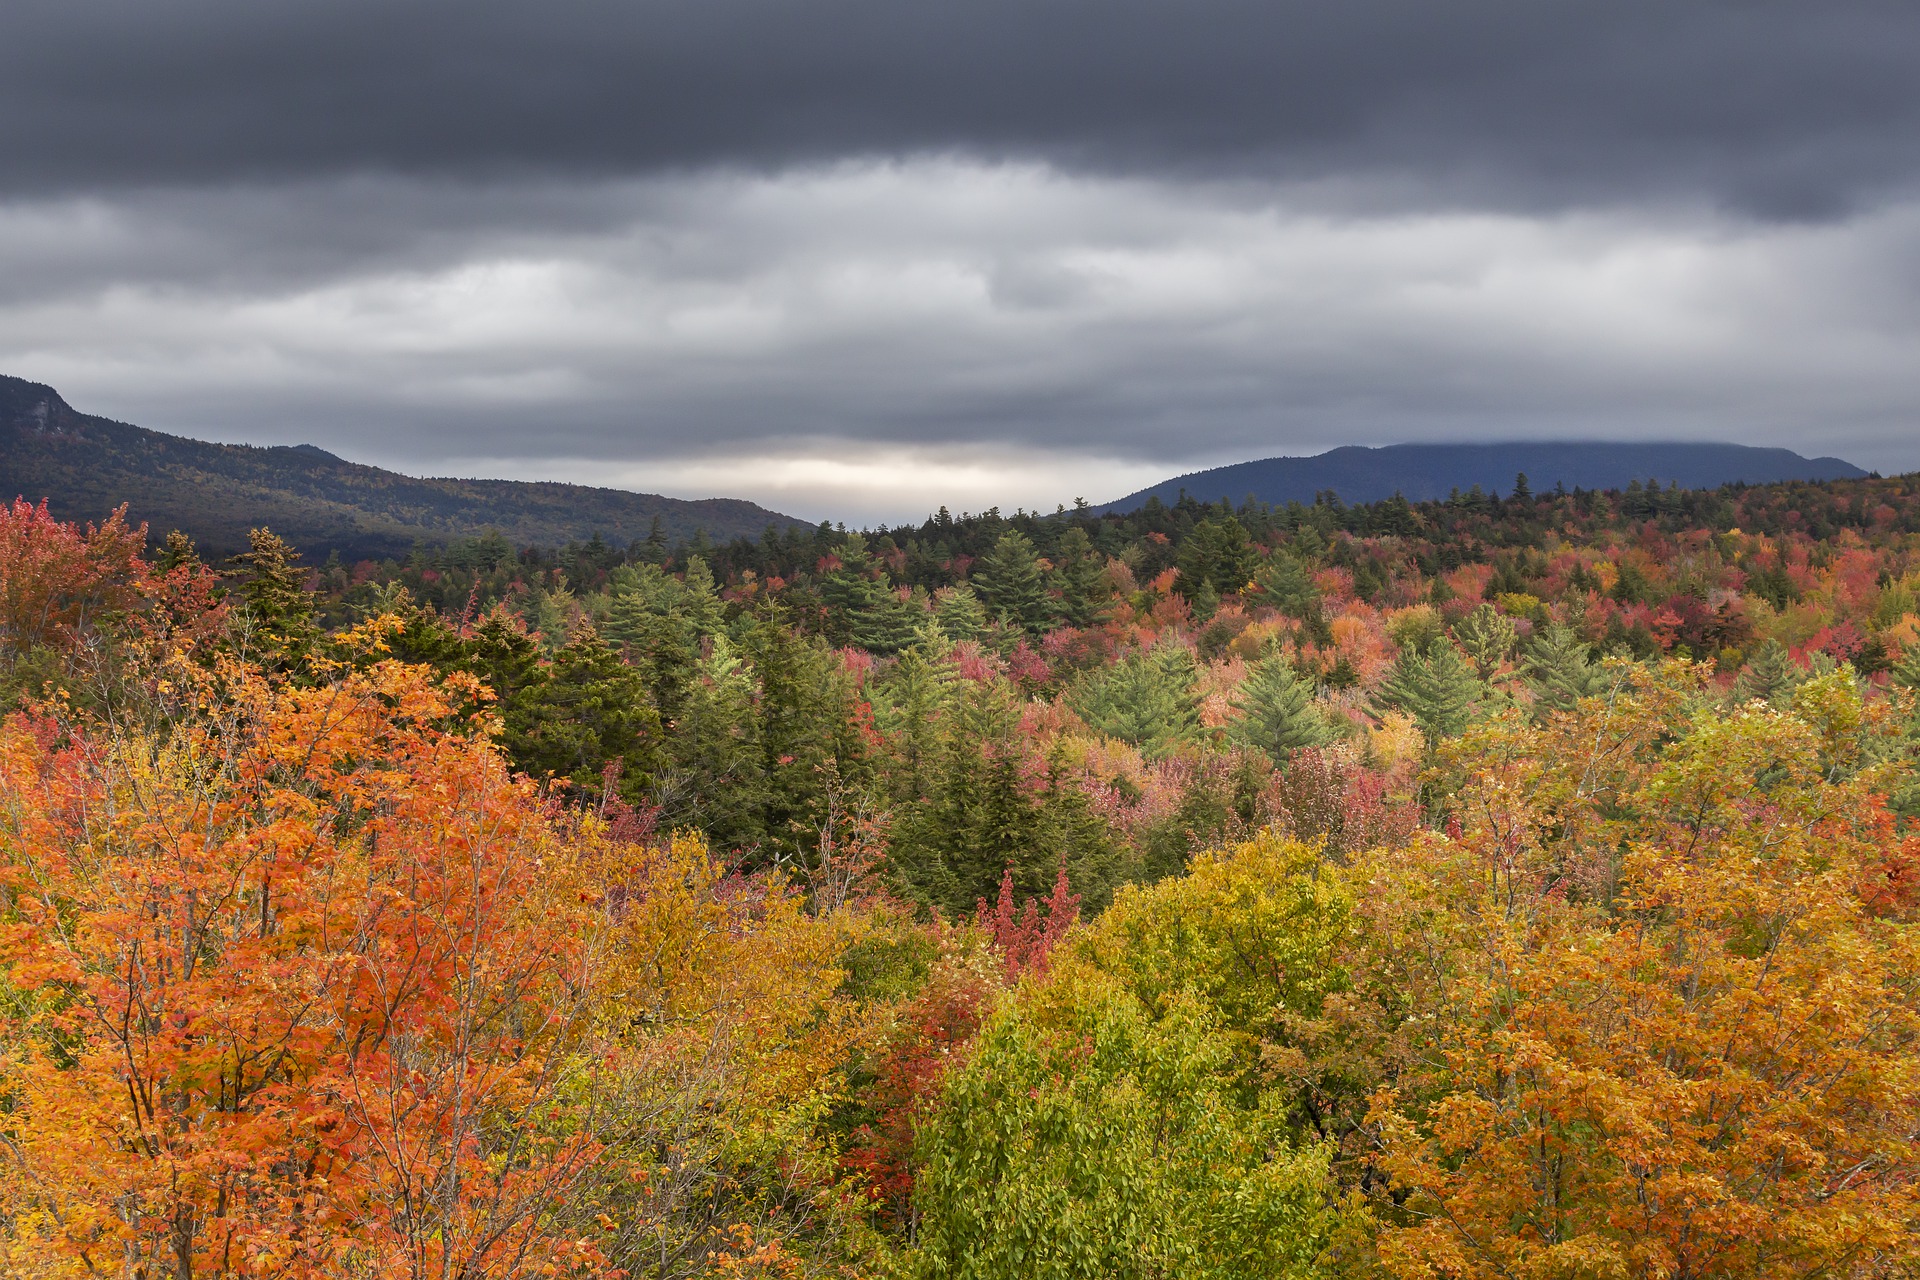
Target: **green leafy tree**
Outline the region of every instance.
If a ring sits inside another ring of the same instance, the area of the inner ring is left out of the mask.
[[[1346,910],[1326,879],[1313,877],[1311,850],[1264,842],[1197,864],[1193,876],[1125,891],[1092,929],[1061,944],[1047,978],[1023,986],[986,1028],[970,1061],[949,1080],[938,1110],[923,1132],[924,1165],[914,1200],[921,1222],[916,1275],[1001,1278],[1309,1277],[1331,1236],[1326,1148],[1294,1141],[1293,1090],[1263,1065],[1261,1048],[1282,1039],[1291,1014],[1312,1015],[1341,979],[1331,953]]]

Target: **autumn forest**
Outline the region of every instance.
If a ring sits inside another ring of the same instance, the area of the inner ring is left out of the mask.
[[[917,527],[769,529],[764,538],[520,546],[494,534],[371,562],[308,554],[264,528],[231,560],[108,512],[71,524],[22,499],[0,523],[0,1274],[51,1277],[751,1277],[1651,1280],[1920,1276],[1920,476],[1688,490],[1462,492],[1436,503],[1149,504],[1135,513],[937,515]]]

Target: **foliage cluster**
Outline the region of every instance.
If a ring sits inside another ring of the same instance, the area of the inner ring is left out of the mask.
[[[9,1275],[871,1276],[1905,1277],[1920,1261],[1920,795],[1918,497],[1886,480],[1691,495],[1662,491],[1233,512],[1189,504],[1128,517],[974,518],[867,536],[832,530],[727,547],[569,548],[563,560],[481,545],[396,566],[311,569],[267,530],[222,570],[176,536],[150,561],[122,517],[77,527],[21,502],[0,517],[0,1256]]]

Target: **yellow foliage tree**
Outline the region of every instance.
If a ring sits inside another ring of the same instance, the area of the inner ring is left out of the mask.
[[[1465,778],[1453,831],[1359,863],[1374,988],[1390,1014],[1389,1084],[1374,1096],[1370,1117],[1399,1206],[1385,1201],[1377,1257],[1390,1274],[1409,1277],[1768,1277],[1883,1274],[1914,1261],[1920,1214],[1920,944],[1912,924],[1875,909],[1865,893],[1894,840],[1867,749],[1876,716],[1844,670],[1801,689],[1790,712],[1753,707],[1725,716],[1704,708],[1698,671],[1678,663],[1636,676],[1636,688],[1533,729],[1511,719],[1457,743],[1445,763]]]

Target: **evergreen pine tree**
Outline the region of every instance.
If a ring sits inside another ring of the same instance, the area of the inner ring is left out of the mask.
[[[1108,594],[1104,564],[1084,529],[1075,526],[1060,538],[1053,577],[1061,592],[1060,611],[1067,626],[1082,627],[1096,625],[1101,619]]]
[[[716,581],[705,559],[697,554],[689,557],[683,577],[684,613],[696,636],[711,636],[722,630],[725,619],[725,606],[720,597]]]
[[[202,563],[192,540],[186,533],[175,529],[168,534],[155,562],[156,569],[163,575],[183,567],[191,568]]]
[[[1920,644],[1909,644],[1901,656],[1900,660],[1891,667],[1890,676],[1893,682],[1906,689],[1920,691]]]
[[[1517,631],[1512,621],[1498,612],[1492,604],[1482,603],[1469,612],[1453,629],[1454,638],[1473,661],[1478,674],[1483,679],[1489,679],[1517,644]]]
[[[617,789],[624,800],[643,800],[664,760],[659,720],[638,672],[626,665],[598,633],[588,626],[554,654],[547,678],[535,686],[536,694],[521,701],[523,766],[531,776],[567,779],[588,795],[598,794],[609,765],[619,764]]]
[[[1052,616],[1052,608],[1041,574],[1039,559],[1031,541],[1017,530],[1009,530],[1000,537],[989,554],[981,559],[973,574],[974,584],[994,619],[1010,628],[1031,632],[1043,630]]]
[[[910,645],[926,613],[922,601],[904,597],[887,583],[885,571],[858,534],[844,540],[839,552],[840,566],[827,574],[821,584],[821,598],[827,609],[826,634],[835,644],[856,646],[876,654],[891,655]]]
[[[1242,592],[1259,564],[1259,557],[1245,529],[1233,514],[1225,514],[1217,521],[1211,518],[1200,520],[1183,541],[1177,563],[1181,570],[1180,590],[1192,600],[1209,587],[1217,596]]]
[[[1191,651],[1176,641],[1168,640],[1145,652],[1137,652],[1106,669],[1089,675],[1074,699],[1075,709],[1094,731],[1134,744],[1150,756],[1163,756],[1200,735],[1199,702],[1196,690],[1197,672]]]
[[[657,514],[652,517],[649,533],[643,543],[642,556],[645,561],[656,565],[665,563],[668,553],[668,541],[663,517]]]
[[[713,636],[708,657],[687,656],[688,677],[676,703],[665,748],[671,766],[659,772],[651,797],[660,807],[661,826],[699,829],[718,849],[747,848],[756,838],[755,821],[762,803],[758,722],[754,707],[755,673],[724,633]]]
[[[267,670],[286,672],[301,667],[321,640],[312,594],[305,588],[307,573],[298,566],[299,554],[285,541],[264,527],[249,531],[249,551],[233,558],[237,573],[244,579],[239,592],[246,621],[248,647],[252,656]]]
[[[940,630],[946,637],[954,641],[975,640],[987,627],[986,609],[971,586],[964,584],[938,589],[934,596],[934,615]]]
[[[1376,695],[1378,703],[1403,711],[1413,718],[1430,744],[1460,733],[1471,723],[1476,706],[1487,690],[1466,659],[1452,642],[1444,638],[1432,641],[1425,656],[1411,645],[1403,647],[1389,676]]]
[[[1776,640],[1769,639],[1755,650],[1733,685],[1733,696],[1738,703],[1758,699],[1781,706],[1786,698],[1803,680],[1803,674],[1794,664],[1786,648]]]
[[[1551,624],[1535,635],[1524,663],[1527,682],[1534,695],[1537,708],[1542,712],[1571,710],[1580,699],[1598,692],[1604,681],[1604,673],[1590,658],[1587,644],[1565,625]]]
[[[1273,652],[1254,665],[1230,702],[1237,714],[1229,725],[1229,736],[1234,742],[1263,751],[1275,761],[1283,761],[1298,749],[1321,745],[1330,740],[1332,733],[1314,703],[1311,685],[1299,678],[1281,653]]]
[[[1274,552],[1267,564],[1255,571],[1253,597],[1256,603],[1277,609],[1288,616],[1303,620],[1318,619],[1322,597],[1307,566],[1286,550]]]

